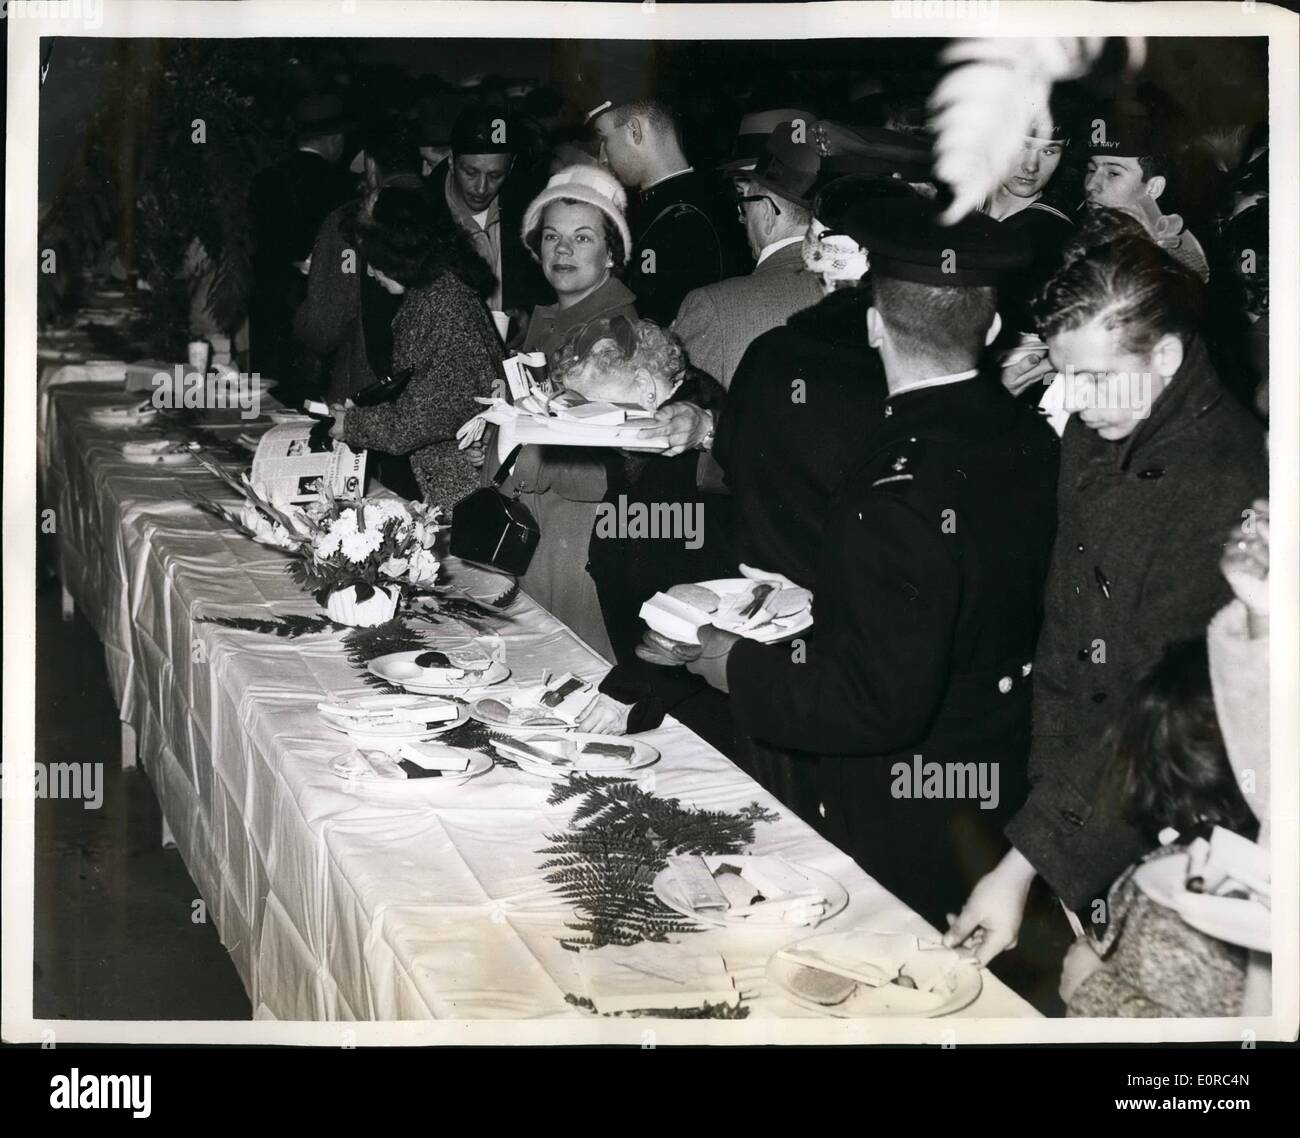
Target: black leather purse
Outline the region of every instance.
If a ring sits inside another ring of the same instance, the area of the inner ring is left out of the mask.
[[[527,570],[541,537],[540,527],[530,511],[518,499],[502,494],[500,487],[509,474],[522,448],[522,444],[513,449],[497,471],[490,485],[474,491],[454,505],[449,549],[453,556],[492,567],[515,576],[522,576]]]

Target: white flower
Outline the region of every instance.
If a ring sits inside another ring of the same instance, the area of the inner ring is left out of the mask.
[[[405,505],[400,501],[384,499],[366,499],[364,505],[368,524],[381,529],[385,522],[393,518],[398,518],[404,523],[410,520],[410,515]]]
[[[343,534],[341,541],[341,548],[344,555],[347,559],[355,563],[362,563],[372,554],[377,551],[382,542],[381,535],[375,531],[367,530]]]
[[[341,534],[353,533],[357,532],[357,512],[353,507],[342,511],[339,515],[329,526],[330,531]]]
[[[439,565],[438,560],[426,550],[420,549],[413,552],[409,560],[408,577],[412,584],[421,585],[431,585],[436,581]]]
[[[406,558],[394,557],[388,559],[379,566],[380,575],[393,579],[399,579],[407,570],[409,562]]]
[[[342,534],[331,530],[317,536],[313,544],[313,551],[319,559],[328,559],[338,552],[342,541]]]

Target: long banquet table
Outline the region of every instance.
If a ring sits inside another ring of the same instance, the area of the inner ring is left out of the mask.
[[[257,1017],[306,1020],[582,1017],[594,1014],[573,1001],[584,992],[576,954],[560,945],[575,914],[541,870],[548,837],[566,828],[575,804],[547,805],[551,784],[502,765],[459,788],[431,779],[374,784],[343,781],[329,766],[349,745],[322,722],[314,706],[325,695],[367,691],[336,630],[289,639],[211,622],[214,617],[319,614],[320,609],[285,575],[282,556],[235,533],[194,505],[188,494],[218,495],[218,482],[200,467],[140,467],[123,461],[119,446],[130,432],[91,423],[89,409],[133,401],[117,384],[43,382],[42,487],[57,516],[58,574],[104,644],[108,674],[124,727],[127,762],[137,748],[170,832],[244,983]],[[850,904],[817,931],[859,927],[932,935],[928,925],[721,755],[680,724],[670,720],[643,737],[663,754],[652,771],[654,792],[701,808],[736,811],[755,801],[780,815],[755,824],[754,852],[775,853],[825,872],[848,888]],[[721,952],[753,1018],[815,1015],[780,997],[763,975],[770,954],[807,930],[710,930],[673,934],[656,952]],[[520,594],[499,628],[514,681],[536,683],[545,669],[598,679],[609,665],[532,600]],[[962,1016],[1034,1016],[1030,1006],[986,972],[982,994]],[[453,575],[466,582],[472,570],[452,564]],[[46,379],[77,380],[75,369]]]

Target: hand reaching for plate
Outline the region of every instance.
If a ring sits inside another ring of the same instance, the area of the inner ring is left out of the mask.
[[[630,705],[623,704],[600,692],[587,708],[577,718],[576,725],[579,731],[590,734],[623,735],[627,733]]]
[[[977,883],[959,915],[949,917],[949,928],[942,938],[947,947],[966,946],[973,949],[981,965],[987,965],[1003,951],[1016,946],[1029,891],[1035,875],[1034,867],[1013,847],[999,864]]]

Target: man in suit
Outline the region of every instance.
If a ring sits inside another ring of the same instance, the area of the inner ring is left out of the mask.
[[[680,305],[673,329],[684,342],[691,364],[714,377],[726,389],[731,379],[749,343],[761,334],[784,323],[792,314],[816,303],[822,295],[818,279],[804,268],[800,246],[810,221],[809,193],[819,174],[819,161],[815,146],[805,133],[812,123],[783,122],[774,129],[755,168],[736,175],[737,207],[756,266],[750,274],[724,280],[689,292]]]
[[[254,239],[254,282],[250,308],[250,350],[253,370],[277,382],[291,400],[309,382],[316,363],[294,340],[292,325],[294,313],[306,293],[304,267],[321,224],[332,211],[355,194],[352,178],[338,164],[343,152],[345,123],[339,98],[332,94],[301,99],[295,111],[298,143],[295,152],[257,174],[250,189],[249,207]]]
[[[521,227],[524,208],[540,188],[521,185],[514,168],[520,142],[519,133],[504,112],[490,107],[474,106],[462,111],[451,128],[450,154],[425,179],[431,210],[449,215],[463,228],[498,282],[488,301],[490,310],[510,313],[512,324],[511,340],[515,339],[536,305],[553,302],[554,295],[539,266],[522,242]]]
[[[998,330],[995,285],[999,275],[1027,263],[1027,251],[991,220],[977,215],[940,227],[935,203],[900,197],[852,210],[842,227],[871,252],[873,303],[867,314],[869,338],[882,360],[889,392],[882,422],[855,424],[868,439],[865,461],[845,480],[832,503],[814,586],[814,629],[805,645],[765,645],[707,626],[700,630],[701,655],[687,667],[729,693],[739,730],[802,757],[822,829],[880,883],[932,922],[941,921],[1008,846],[1000,828],[1023,800],[1030,721],[1029,667],[1040,618],[1040,596],[1054,529],[1055,436],[1032,410],[1021,407],[978,362]],[[941,772],[936,793],[929,768]]]

